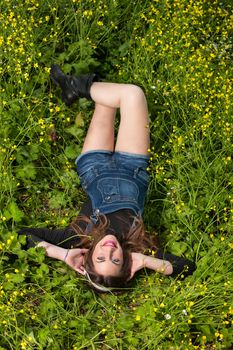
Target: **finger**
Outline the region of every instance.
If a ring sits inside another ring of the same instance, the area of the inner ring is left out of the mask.
[[[134,272],[131,272],[131,273],[127,280],[128,281],[132,279],[134,275]]]
[[[78,268],[75,270],[82,275],[85,275],[85,272],[82,267]]]
[[[83,254],[87,253],[89,249],[83,248],[79,250],[81,251],[80,252]]]

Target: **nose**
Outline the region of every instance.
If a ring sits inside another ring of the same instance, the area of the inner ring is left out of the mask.
[[[101,248],[104,250],[104,251],[106,258],[111,259],[113,254],[116,249],[117,248],[109,246],[105,246]]]

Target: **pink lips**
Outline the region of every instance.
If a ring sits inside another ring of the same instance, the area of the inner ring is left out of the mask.
[[[117,248],[117,247],[116,243],[112,240],[108,240],[104,242],[103,246],[107,246],[115,248]]]

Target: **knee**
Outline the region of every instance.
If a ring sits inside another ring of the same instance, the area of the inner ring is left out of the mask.
[[[141,102],[146,100],[144,92],[141,87],[138,86],[133,84],[129,84],[128,83],[127,88],[126,98],[130,100]]]

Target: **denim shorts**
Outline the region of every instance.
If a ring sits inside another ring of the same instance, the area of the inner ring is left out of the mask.
[[[141,215],[144,208],[144,203],[149,183],[149,174],[147,170],[150,156],[124,152],[114,152],[103,150],[94,150],[82,154],[76,159],[77,171],[83,188],[89,196],[91,200],[94,214],[100,213],[107,214],[122,209],[132,209],[136,215]]]

